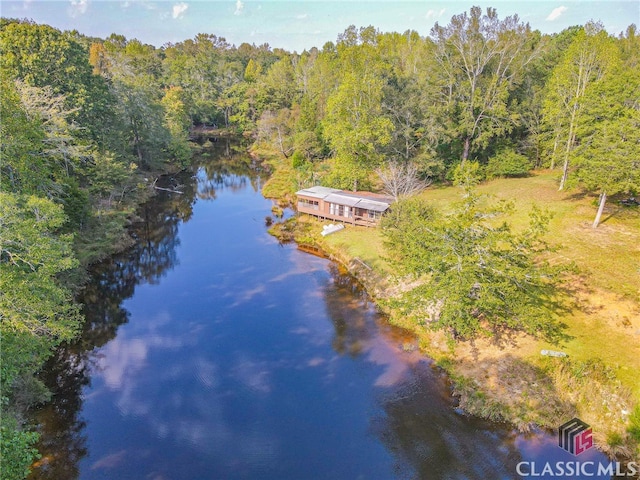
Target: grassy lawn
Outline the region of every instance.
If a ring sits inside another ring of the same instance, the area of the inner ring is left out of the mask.
[[[385,252],[383,244],[383,240],[378,229],[363,227],[348,227],[337,234],[329,235],[324,240],[328,245],[346,252],[348,258],[358,258],[370,267],[378,272],[385,273],[389,272],[390,268],[388,264],[385,260]]]
[[[515,201],[516,211],[506,219],[515,227],[524,226],[528,221],[528,213],[533,205],[546,208],[555,215],[550,224],[549,241],[560,247],[558,255],[562,258],[575,262],[589,282],[590,287],[606,289],[629,298],[640,298],[640,209],[624,207],[610,200],[603,215],[603,223],[596,229],[590,228],[596,212],[596,198],[575,190],[559,192],[557,188],[557,172],[544,171],[527,178],[493,180],[477,187],[480,192],[498,199]],[[429,189],[423,193],[424,198],[446,209],[453,202],[459,200],[459,190],[453,187]]]
[[[490,196],[494,200],[504,199],[515,202],[515,210],[504,218],[516,229],[528,224],[528,213],[533,205],[548,209],[554,214],[547,240],[558,248],[555,261],[567,263],[574,262],[578,269],[578,275],[572,275],[570,281],[577,306],[562,319],[572,339],[562,345],[552,345],[530,339],[523,340],[509,354],[541,366],[545,360],[539,353],[541,349],[563,350],[572,360],[583,361],[596,358],[601,360],[614,371],[618,379],[633,392],[635,398],[640,399],[640,294],[640,208],[621,207],[618,203],[610,201],[603,216],[603,223],[596,229],[591,228],[596,209],[595,198],[576,190],[557,192],[557,172],[541,171],[528,178],[494,180],[478,186],[479,192]],[[393,273],[384,258],[385,253],[380,230],[358,227],[347,228],[322,240],[332,247],[344,251],[348,257],[358,257],[384,277]],[[453,187],[436,187],[427,189],[422,195],[425,199],[445,209],[451,208],[451,204],[460,200],[460,189]]]

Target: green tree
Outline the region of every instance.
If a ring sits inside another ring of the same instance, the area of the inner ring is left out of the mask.
[[[137,178],[134,174],[138,167],[133,163],[127,164],[110,152],[95,152],[93,156],[93,160],[91,164],[88,168],[87,175],[91,179],[89,190],[93,198],[97,199],[102,203],[105,199],[107,207],[111,208],[114,203],[121,203],[128,191],[133,189]]]
[[[553,70],[561,61],[575,35],[580,31],[583,27],[571,27],[558,34],[550,35],[545,35],[540,38],[540,55],[534,59],[526,66],[521,83],[512,94],[511,107],[517,114],[519,118],[519,123],[510,136],[511,143],[517,146],[518,150],[531,159],[535,168],[542,167],[546,158],[546,149],[551,145],[555,145],[557,151],[560,137],[551,139],[551,135],[557,135],[558,132],[548,132],[544,123],[543,105],[547,90],[548,82]]]
[[[0,77],[0,137],[0,191],[35,193],[39,191],[48,191],[51,187],[51,176],[47,168],[45,159],[39,154],[45,134],[41,127],[40,120],[29,115],[22,104],[20,95],[14,81],[3,74]]]
[[[135,156],[138,166],[144,169],[160,168],[165,158],[164,152],[170,141],[170,133],[165,126],[164,109],[160,103],[159,92],[153,85],[144,84],[144,79],[137,77],[128,77],[114,80],[113,87],[114,94],[118,100],[118,112],[123,121],[125,128],[125,132],[130,148],[128,153]]]
[[[469,157],[471,152],[486,147],[491,139],[509,132],[519,121],[514,111],[508,108],[510,94],[522,79],[522,74],[527,64],[540,53],[537,47],[538,36],[532,33],[528,24],[522,24],[516,14],[499,21],[496,9],[488,8],[483,16],[481,7],[472,7],[469,14],[465,13],[452,17],[451,22],[445,27],[436,24],[430,32],[436,44],[435,63],[439,71],[433,79],[439,84],[442,100],[434,107],[434,111],[446,127],[449,136],[462,143],[461,158],[464,163]]]
[[[72,302],[68,291],[61,287],[56,279],[56,275],[77,265],[72,252],[72,238],[70,234],[60,235],[56,233],[66,220],[62,207],[46,199],[33,196],[26,197],[0,192],[0,287],[0,318],[4,333],[15,331],[64,340],[70,339],[77,330],[79,318],[76,306]]]
[[[560,332],[559,326],[554,316],[554,280],[556,276],[552,269],[539,261],[539,254],[548,249],[542,239],[550,216],[535,208],[531,213],[530,227],[520,234],[513,233],[509,225],[497,221],[496,216],[507,209],[507,204],[493,208],[482,208],[480,198],[470,189],[466,187],[464,200],[451,214],[444,214],[417,198],[401,201],[383,218],[382,227],[386,245],[393,263],[399,272],[421,278],[420,285],[404,295],[397,305],[404,313],[417,319],[431,329],[444,330],[453,339],[472,339],[479,336],[492,336],[498,339],[511,331],[522,331],[549,339],[556,339]]]
[[[362,181],[363,177],[380,163],[382,157],[380,148],[391,141],[392,122],[383,115],[381,104],[382,96],[383,80],[371,72],[349,72],[345,76],[339,88],[328,100],[326,117],[324,123],[324,134],[336,152],[336,168],[342,175],[341,187],[357,189],[357,184]]]
[[[80,320],[79,310],[72,300],[70,292],[61,285],[56,275],[77,266],[72,251],[71,236],[57,233],[66,220],[62,207],[48,200],[32,196],[24,196],[0,192],[0,336],[2,343],[2,361],[0,365],[0,399],[1,417],[2,479],[24,478],[35,453],[32,446],[36,438],[35,434],[23,431],[13,416],[7,414],[8,399],[12,396],[15,383],[20,377],[30,377],[33,373],[50,354],[53,347],[62,341],[71,339],[78,332]]]
[[[38,434],[34,432],[28,432],[22,431],[12,422],[6,418],[2,418],[0,428],[0,463],[3,467],[0,471],[0,480],[14,480],[26,478],[30,471],[30,464],[37,458],[38,454],[37,450],[33,446],[38,438]]]
[[[490,158],[486,167],[485,172],[487,178],[502,177],[519,177],[526,176],[531,168],[531,163],[526,156],[518,153],[513,149],[509,148],[503,148],[495,155]]]
[[[14,79],[19,79],[30,87],[51,88],[53,95],[61,95],[65,97],[66,110],[74,112],[71,119],[83,126],[82,136],[96,140],[101,137],[109,112],[111,100],[104,79],[92,73],[92,66],[89,62],[89,51],[77,41],[71,33],[63,33],[47,25],[37,25],[31,22],[11,21],[0,29],[0,70]]]
[[[70,104],[81,105],[87,98],[86,85],[91,75],[91,67],[87,61],[87,56],[82,46],[67,35],[54,28],[47,25],[39,25],[29,22],[12,21],[0,30],[0,51],[4,53],[0,57],[0,68],[14,78],[19,78],[29,85],[40,87],[48,86],[53,89],[54,93],[68,96]]]
[[[640,66],[630,67],[621,64],[591,90],[589,96],[584,101],[584,119],[579,133],[581,140],[579,145],[575,147],[575,162],[577,179],[587,188],[600,194],[599,206],[593,224],[594,229],[598,226],[608,197],[619,193],[636,194],[640,191]]]
[[[185,96],[184,101],[188,104],[192,122],[196,124],[214,123],[223,120],[217,104],[223,91],[242,80],[244,67],[238,59],[234,58],[232,49],[225,39],[214,35],[200,33],[192,40],[187,40],[174,45],[168,45],[164,50],[165,57],[163,61],[166,84],[182,88]]]
[[[255,128],[255,124],[259,117],[258,113],[259,109],[257,103],[257,89],[255,83],[242,82],[233,85],[225,90],[217,103],[218,107],[224,110],[226,126],[234,125],[241,131],[246,132],[250,132]]]
[[[553,133],[552,137],[554,144],[551,155],[552,167],[559,159],[564,164],[559,190],[564,189],[568,177],[570,162],[576,144],[581,122],[584,100],[593,84],[601,80],[617,57],[615,46],[600,24],[589,23],[577,33],[562,60],[553,71],[548,87],[543,112],[545,129]]]
[[[266,109],[273,110],[278,110],[284,108],[290,108],[295,101],[298,95],[296,88],[295,74],[290,55],[286,55],[276,62],[271,65],[265,76],[261,80],[261,94],[264,99],[262,103]]]
[[[32,87],[18,80],[16,84],[21,100],[22,107],[29,117],[35,121],[39,122],[44,134],[40,154],[47,158],[51,175],[55,178],[68,177],[79,167],[83,157],[87,157],[87,147],[81,143],[78,124],[73,121],[73,117],[76,110],[66,108],[66,100],[64,96],[54,94],[50,87]]]
[[[384,151],[392,157],[405,162],[419,155],[433,158],[435,145],[444,138],[441,123],[435,115],[425,114],[433,103],[439,94],[434,81],[430,76],[430,68],[434,54],[434,43],[430,40],[421,38],[414,32],[408,32],[403,35],[397,34],[385,34],[380,36],[378,46],[382,59],[389,67],[390,73],[384,89],[383,107],[386,115],[393,122],[392,139]]]
[[[250,59],[245,69],[244,76],[244,80],[250,83],[256,81],[262,72],[262,66],[257,62],[253,59]]]
[[[171,136],[169,147],[171,153],[180,163],[184,164],[190,159],[191,153],[188,142],[189,130],[191,126],[191,121],[186,103],[187,101],[185,91],[180,87],[170,87],[165,90],[165,94],[161,101],[165,114],[165,122]]]

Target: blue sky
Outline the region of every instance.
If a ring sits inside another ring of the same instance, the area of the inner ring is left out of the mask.
[[[62,30],[75,29],[84,34],[104,38],[114,32],[158,46],[191,38],[198,33],[211,33],[225,38],[231,43],[238,45],[244,42],[259,44],[268,43],[272,46],[298,52],[315,46],[320,48],[326,41],[335,41],[338,34],[350,25],[363,26],[373,25],[380,30],[404,32],[409,28],[427,36],[435,21],[446,25],[452,16],[468,10],[473,5],[496,7],[501,19],[515,13],[532,27],[545,33],[558,32],[571,25],[582,25],[591,20],[601,21],[608,32],[617,35],[632,23],[640,24],[640,0],[608,1],[544,0],[540,1],[442,1],[410,0],[400,1],[380,0],[374,1],[264,0],[260,1],[240,0],[185,0],[163,1],[137,0],[32,0],[8,1],[0,0],[0,12],[3,17],[24,18],[51,25]]]

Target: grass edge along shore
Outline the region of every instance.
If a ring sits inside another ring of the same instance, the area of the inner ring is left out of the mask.
[[[295,240],[299,246],[315,249],[345,266],[363,285],[379,307],[388,315],[390,323],[412,332],[422,352],[433,359],[451,378],[461,408],[470,414],[497,421],[506,421],[525,432],[537,427],[555,429],[569,419],[577,416],[592,426],[597,447],[610,456],[628,460],[640,460],[640,345],[640,306],[636,299],[640,289],[633,266],[640,267],[640,212],[623,210],[612,204],[604,223],[597,231],[590,228],[594,200],[576,192],[558,192],[555,182],[556,172],[540,171],[527,178],[493,180],[480,185],[479,191],[498,199],[510,199],[516,202],[515,213],[507,220],[516,228],[525,221],[529,208],[534,203],[550,209],[554,214],[548,237],[559,245],[558,258],[577,264],[578,272],[570,277],[575,298],[575,308],[561,320],[567,324],[567,333],[573,338],[563,345],[552,345],[525,335],[514,335],[506,346],[497,347],[490,339],[452,343],[441,333],[429,331],[391,306],[388,300],[408,286],[396,277],[385,260],[382,236],[379,229],[350,226],[336,234],[325,237],[320,236],[323,222],[303,215],[275,224],[270,232],[284,240]],[[420,195],[444,209],[460,197],[457,187],[432,187]],[[287,183],[288,172],[276,169],[274,176],[265,185],[266,196],[271,197]],[[561,358],[540,355],[544,349],[565,351],[569,356]]]

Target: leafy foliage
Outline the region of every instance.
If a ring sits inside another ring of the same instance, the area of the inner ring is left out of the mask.
[[[508,204],[500,204],[493,208],[481,207],[481,201],[472,190],[466,188],[464,201],[450,214],[443,214],[419,199],[401,200],[383,220],[382,227],[391,259],[400,272],[420,279],[419,285],[404,295],[398,306],[408,314],[416,317],[429,328],[444,330],[453,338],[471,339],[480,335],[499,337],[511,331],[521,331],[552,340],[559,339],[561,329],[554,315],[556,308],[555,287],[558,273],[539,259],[539,255],[549,249],[542,239],[549,219],[549,214],[534,208],[530,215],[530,227],[520,234],[513,233],[509,225],[498,221],[499,214],[510,208]]]
[[[600,82],[616,59],[615,46],[600,24],[589,23],[576,34],[560,62],[554,69],[547,86],[547,93],[544,103],[544,122],[548,131],[552,132],[553,146],[550,153],[552,166],[557,162],[563,162],[563,173],[559,188],[563,189],[568,178],[570,163],[574,149],[579,140],[578,132],[582,123],[591,121],[583,116],[584,102],[593,86]]]
[[[618,67],[592,89],[589,98],[585,99],[584,116],[590,118],[579,131],[581,139],[580,145],[575,148],[576,177],[587,189],[601,193],[600,206],[593,225],[597,228],[607,196],[620,193],[633,194],[640,192],[640,102],[640,82],[638,78],[640,70],[637,66],[632,69]]]
[[[34,196],[22,197],[0,192],[0,292],[0,315],[3,332],[25,332],[37,336],[47,336],[62,340],[72,338],[77,329],[79,318],[77,309],[71,301],[69,292],[59,286],[55,276],[60,272],[71,269],[77,265],[72,252],[72,236],[67,234],[60,235],[55,232],[66,222],[62,207],[48,200]]]
[[[324,133],[332,146],[336,151],[336,169],[341,170],[338,178],[342,178],[339,186],[356,189],[358,182],[362,182],[363,174],[380,163],[381,157],[380,148],[390,142],[392,125],[388,118],[381,116],[382,80],[374,75],[359,74],[355,72],[347,75],[336,93],[329,98],[327,105],[328,112],[324,127]]]
[[[489,159],[485,172],[486,178],[505,177],[517,177],[526,176],[531,168],[531,164],[527,157],[518,153],[511,149],[505,149]]]
[[[449,178],[466,186],[464,201],[447,215],[415,200],[399,202],[383,225],[390,252],[400,271],[423,280],[420,286],[406,294],[401,308],[454,336],[471,337],[514,329],[553,338],[561,331],[553,318],[555,272],[539,259],[547,248],[542,239],[548,215],[534,209],[529,229],[518,235],[498,219],[506,204],[490,209],[470,189],[484,171],[489,177],[524,175],[530,166],[522,151],[538,165],[563,163],[563,180],[570,174],[590,191],[602,193],[601,208],[609,194],[639,191],[638,38],[634,25],[616,40],[596,24],[570,28],[556,36],[540,35],[515,16],[500,19],[495,9],[473,8],[434,28],[428,38],[415,32],[381,33],[373,27],[348,27],[333,43],[298,54],[247,44],[236,47],[211,33],[159,48],[114,33],[102,41],[26,21],[0,21],[0,314],[3,339],[2,390],[14,408],[16,381],[35,372],[55,344],[74,335],[80,317],[68,290],[59,280],[79,264],[86,265],[122,245],[127,216],[156,171],[181,169],[192,155],[188,137],[192,126],[228,127],[267,144],[282,157],[271,188],[285,193],[317,179],[333,187],[360,189],[375,187],[375,170],[382,165],[406,178]],[[34,437],[3,415],[3,474],[20,477],[33,454],[29,446]]]
[[[462,140],[463,147],[461,157],[463,161],[469,158],[471,151],[486,147],[493,138],[510,132],[519,120],[509,108],[509,95],[522,79],[522,75],[530,61],[540,54],[536,36],[532,33],[528,24],[522,24],[516,14],[499,21],[496,9],[488,8],[483,16],[481,7],[473,6],[468,13],[456,14],[447,26],[435,25],[431,33],[437,45],[435,59],[438,65],[446,74],[440,77],[442,94],[441,117],[449,116],[448,124],[449,134]]]
[[[33,446],[39,437],[36,432],[25,432],[17,429],[15,425],[11,425],[4,418],[0,427],[0,462],[2,466],[0,475],[0,479],[5,480],[14,480],[26,477],[29,473],[29,467],[33,461],[37,458],[38,452]]]
[[[0,387],[3,413],[1,422],[2,478],[23,478],[36,452],[32,447],[37,435],[18,428],[18,423],[6,414],[7,403],[14,391],[14,386],[19,378],[28,378],[50,354],[52,348],[61,341],[71,339],[78,331],[80,320],[78,308],[72,300],[70,292],[60,284],[57,275],[76,266],[72,250],[72,235],[58,233],[66,219],[62,207],[49,200],[35,196],[21,196],[0,191],[0,336],[2,340],[2,358]]]

